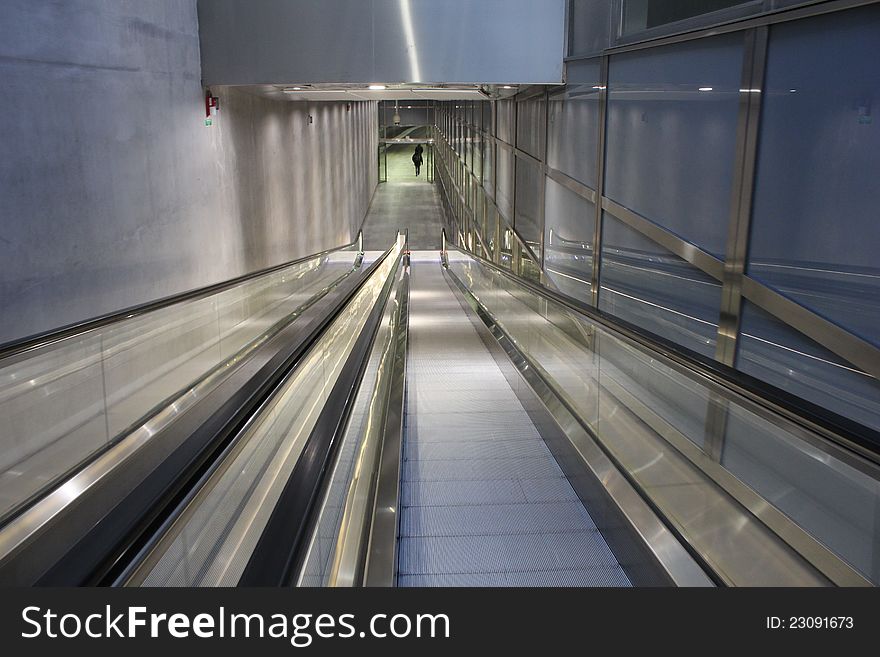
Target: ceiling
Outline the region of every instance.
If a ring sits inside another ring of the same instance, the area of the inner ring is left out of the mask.
[[[250,85],[238,87],[248,92],[278,100],[293,101],[344,101],[381,100],[481,100],[502,98],[515,95],[518,90],[518,85],[448,85],[404,84],[378,84],[373,85],[357,84],[319,83],[321,84],[261,85]],[[381,87],[370,90],[370,86]]]

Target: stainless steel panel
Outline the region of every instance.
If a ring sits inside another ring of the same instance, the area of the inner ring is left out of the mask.
[[[321,2],[266,0],[254,6],[231,0],[214,0],[198,4],[203,81],[208,85],[283,83],[336,82],[527,83],[561,83],[564,40],[564,0],[446,0],[440,3],[427,0],[325,0]]]

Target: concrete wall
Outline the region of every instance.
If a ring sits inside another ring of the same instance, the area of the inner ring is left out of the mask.
[[[237,84],[333,82],[510,83],[552,83],[561,81],[565,30],[565,0],[247,0],[203,0],[199,2],[204,80],[210,84]]]
[[[376,103],[295,103],[268,100],[230,89],[218,89],[222,111],[211,128],[204,125],[196,0],[63,0],[3,0],[0,20],[0,232],[0,343],[218,281],[350,241],[361,223],[377,181],[375,163],[377,111]]]

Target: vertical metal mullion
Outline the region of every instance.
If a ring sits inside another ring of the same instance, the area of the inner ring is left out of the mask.
[[[607,111],[608,95],[609,58],[606,54],[601,59],[600,67],[599,96],[599,132],[597,146],[597,171],[594,233],[593,238],[593,256],[591,280],[591,303],[594,307],[598,307],[599,301],[599,292],[602,228],[602,202],[604,195],[605,146],[606,138]]]
[[[715,359],[726,365],[733,366],[735,361],[742,303],[742,281],[748,249],[757,152],[757,148],[768,38],[768,26],[762,26],[746,32],[737,131],[736,157],[725,259]]]
[[[734,366],[740,324],[742,301],[742,281],[748,249],[758,136],[768,37],[767,25],[746,31],[745,36],[740,94],[734,174],[722,286],[722,290],[716,348],[716,359],[726,365]],[[705,428],[704,451],[716,462],[722,462],[729,415],[729,400],[713,393],[709,396]]]
[[[492,189],[493,200],[494,199],[497,206],[497,189],[498,161],[497,154],[498,150],[497,143],[497,101],[491,101],[491,117],[490,115],[493,155]]]
[[[521,269],[520,265],[521,257],[521,247],[517,239],[516,202],[517,195],[516,184],[516,175],[518,163],[515,151],[518,133],[518,102],[514,96],[512,101],[513,105],[513,113],[511,141],[514,147],[512,154],[512,161],[510,187],[511,197],[511,206],[510,227],[514,234],[514,238],[511,244],[512,270],[516,275],[521,275]]]
[[[543,142],[541,154],[541,165],[539,168],[541,179],[539,205],[540,247],[541,251],[538,265],[542,278],[544,277],[545,253],[546,207],[545,209],[546,197],[547,175],[546,176],[549,132],[549,91],[545,90],[543,95],[544,101]]]

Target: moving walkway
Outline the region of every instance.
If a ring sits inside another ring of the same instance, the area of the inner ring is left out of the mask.
[[[0,488],[5,504],[0,536],[0,583],[29,585],[225,586],[868,585],[880,582],[877,512],[880,506],[880,469],[871,456],[705,365],[686,358],[577,303],[456,248],[410,253],[403,233],[385,253],[364,252],[355,244],[233,282],[10,346],[1,355],[5,459]],[[121,385],[106,385],[115,362],[132,362]],[[103,398],[80,397],[94,381],[100,379]]]

